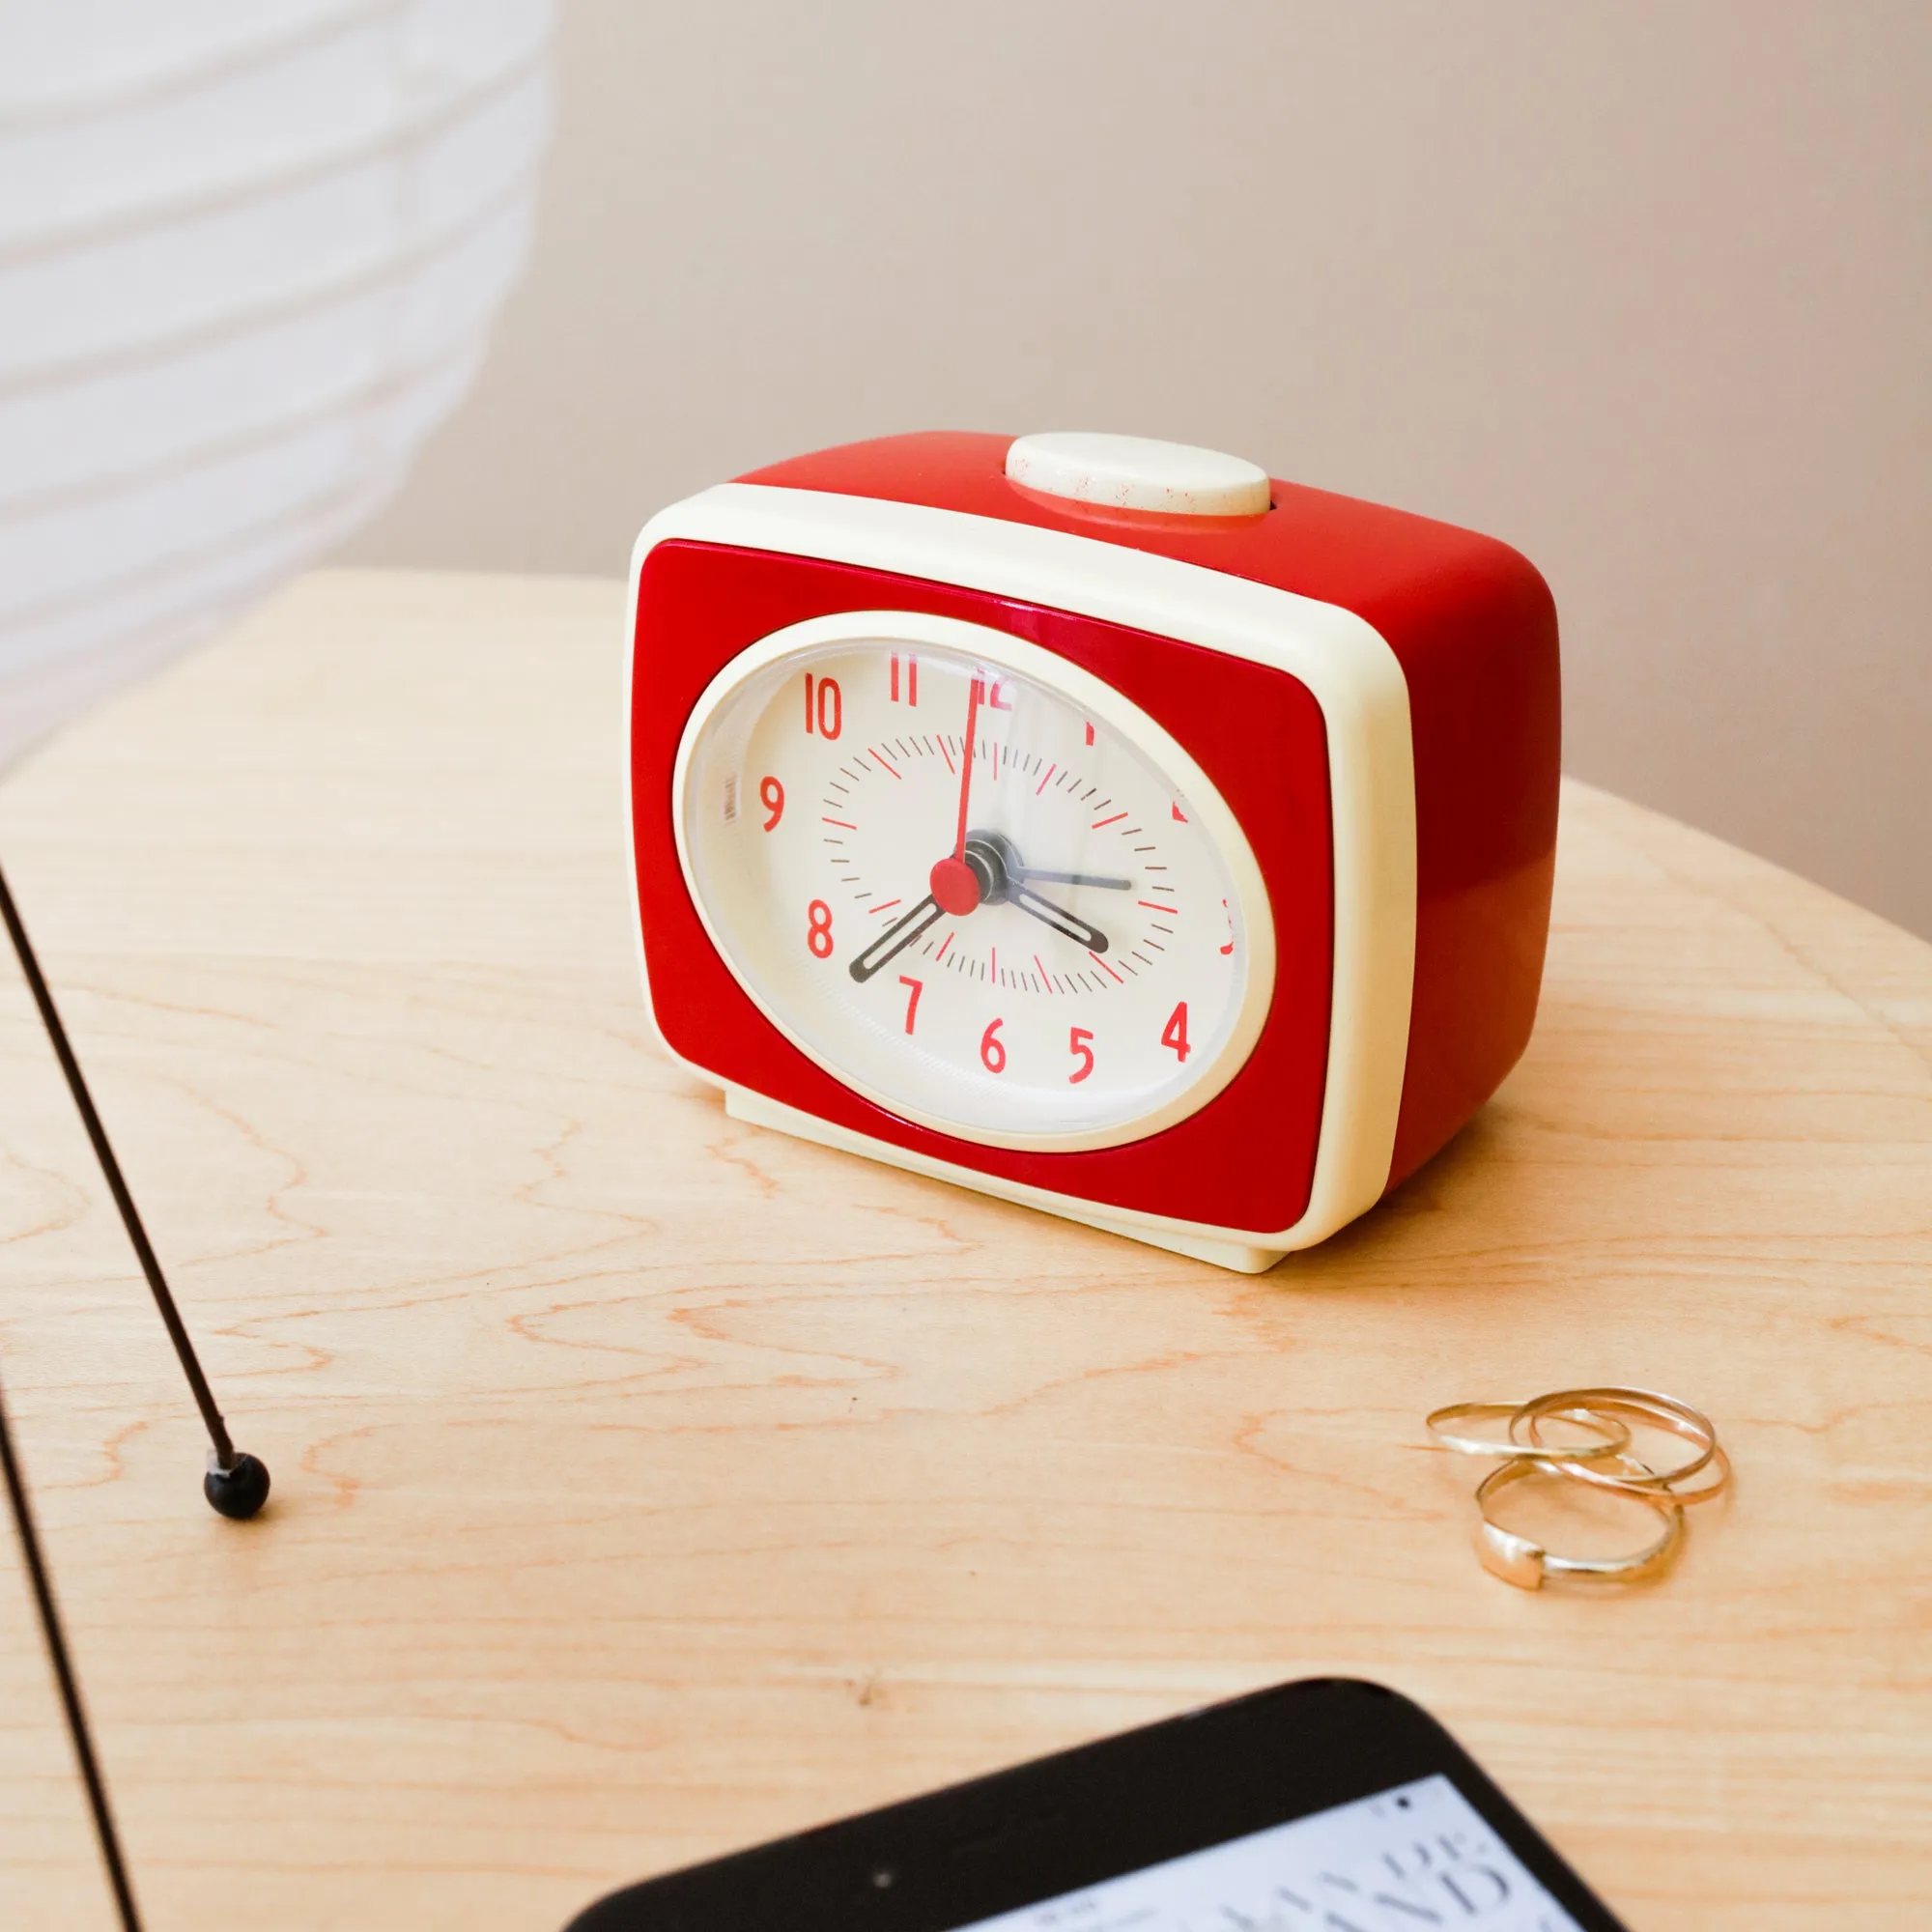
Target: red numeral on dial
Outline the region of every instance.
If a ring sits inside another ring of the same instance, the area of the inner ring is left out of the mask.
[[[1095,1060],[1091,1044],[1094,1035],[1090,1030],[1074,1026],[1069,1032],[1069,1052],[1082,1062],[1079,1069],[1068,1076],[1068,1084],[1078,1084],[1088,1078],[1094,1070]]]
[[[815,730],[829,740],[837,740],[842,728],[842,696],[838,684],[832,678],[815,679],[809,671],[805,677],[805,727],[809,735]]]
[[[831,928],[833,911],[824,900],[814,899],[810,903],[808,911],[808,947],[815,958],[824,959],[831,955],[834,946]]]
[[[1187,1034],[1187,1007],[1184,1001],[1178,1005],[1169,1018],[1161,1037],[1161,1044],[1176,1052],[1179,1059],[1183,1063],[1191,1050]]]
[[[905,1034],[910,1036],[914,1033],[916,1012],[923,987],[923,981],[906,976],[899,976],[899,983],[910,989],[907,1005],[904,1026]]]
[[[918,701],[917,656],[909,655],[905,660],[905,702],[916,708]],[[901,659],[895,652],[891,656],[890,676],[890,700],[895,703],[901,701]]]
[[[779,824],[784,809],[784,789],[781,781],[774,777],[768,776],[760,781],[759,795],[762,803],[770,815],[765,821],[763,829],[769,832]]]
[[[988,1070],[997,1074],[1005,1069],[1007,1063],[1007,1053],[1004,1044],[997,1037],[999,1030],[1003,1025],[1003,1019],[997,1017],[988,1026],[982,1035],[980,1047],[981,1061]]]

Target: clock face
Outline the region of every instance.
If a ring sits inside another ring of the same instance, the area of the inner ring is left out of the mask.
[[[705,928],[747,993],[791,1041],[847,1086],[902,1117],[960,1137],[1005,1147],[1068,1150],[1115,1145],[1157,1131],[1204,1106],[1240,1068],[1261,1031],[1273,982],[1273,930],[1265,892],[1244,836],[1204,773],[1152,719],[1094,676],[1037,646],[980,626],[906,612],[867,612],[794,625],[741,653],[703,694],[686,725],[673,781],[679,858]]]

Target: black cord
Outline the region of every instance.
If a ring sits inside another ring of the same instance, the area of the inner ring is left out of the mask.
[[[234,1470],[238,1456],[114,1153],[4,875],[0,871],[0,914],[104,1177],[204,1421],[221,1472]]]
[[[3,1395],[0,1389],[0,1453],[13,1519],[66,1716],[68,1727],[87,1791],[100,1851],[125,1932],[140,1932],[140,1921],[112,1816],[107,1792],[95,1754],[77,1682],[72,1670],[49,1574],[43,1562],[25,1481],[16,1458]]]

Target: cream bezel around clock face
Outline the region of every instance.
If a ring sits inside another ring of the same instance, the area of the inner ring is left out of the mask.
[[[1207,775],[1180,744],[1139,706],[1094,675],[1036,644],[984,626],[899,610],[842,612],[786,627],[752,644],[724,668],[700,696],[684,726],[672,777],[673,830],[684,881],[708,937],[747,996],[786,1040],[842,1085],[893,1115],[956,1139],[1011,1150],[1069,1151],[1123,1145],[1155,1134],[1197,1112],[1215,1097],[1247,1061],[1265,1022],[1275,982],[1275,934],[1266,885],[1241,827]],[[1238,913],[1243,977],[1230,1021],[1207,1062],[1180,1088],[1151,1105],[1074,1131],[1031,1131],[971,1122],[922,1108],[906,1094],[864,1079],[804,1033],[734,947],[703,887],[693,845],[694,769],[708,733],[747,687],[787,661],[843,646],[875,647],[889,643],[924,644],[1027,679],[1106,727],[1183,797],[1227,877]]]

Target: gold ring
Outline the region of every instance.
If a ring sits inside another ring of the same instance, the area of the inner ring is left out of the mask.
[[[1684,1535],[1682,1505],[1666,1492],[1644,1490],[1624,1492],[1661,1513],[1666,1520],[1656,1541],[1630,1555],[1606,1559],[1567,1557],[1550,1553],[1543,1545],[1502,1527],[1489,1516],[1489,1503],[1495,1494],[1510,1484],[1537,1476],[1573,1480],[1571,1471],[1520,1458],[1501,1464],[1485,1478],[1475,1492],[1482,1515],[1476,1537],[1477,1553],[1486,1570],[1518,1588],[1537,1589],[1551,1576],[1632,1581],[1664,1569],[1674,1557]],[[1634,1458],[1624,1456],[1617,1461],[1640,1474],[1626,1479],[1634,1483],[1656,1474]]]
[[[1553,1392],[1521,1406],[1508,1428],[1513,1442],[1525,1433],[1531,1444],[1540,1444],[1540,1424],[1546,1417],[1581,1408],[1605,1417],[1630,1416],[1663,1428],[1695,1445],[1700,1453],[1674,1468],[1658,1473],[1645,1467],[1642,1476],[1619,1477],[1584,1465],[1591,1460],[1571,1454],[1548,1459],[1549,1465],[1575,1480],[1628,1494],[1669,1492],[1674,1485],[1718,1463],[1718,1479],[1677,1498],[1682,1501],[1702,1501],[1720,1492],[1729,1482],[1730,1464],[1719,1445],[1714,1425],[1702,1412],[1667,1395],[1634,1388],[1613,1386]]]
[[[1598,1443],[1566,1448],[1525,1447],[1510,1439],[1459,1435],[1444,1425],[1488,1416],[1512,1423],[1529,1406],[1498,1402],[1467,1402],[1449,1405],[1429,1414],[1424,1427],[1444,1446],[1467,1455],[1532,1461],[1553,1464],[1589,1462],[1619,1455],[1632,1440],[1628,1427],[1614,1416],[1602,1416],[1583,1408],[1561,1411],[1562,1418],[1578,1422],[1604,1438]]]
[[[1547,1466],[1570,1479],[1612,1492],[1649,1501],[1662,1496],[1686,1506],[1713,1499],[1725,1492],[1730,1483],[1732,1471],[1727,1452],[1719,1444],[1702,1473],[1707,1478],[1692,1489],[1678,1488],[1682,1473],[1666,1481],[1662,1478],[1619,1477],[1573,1461],[1553,1461]]]

